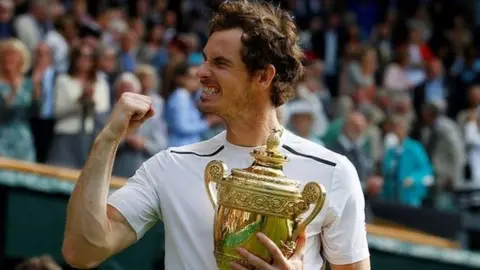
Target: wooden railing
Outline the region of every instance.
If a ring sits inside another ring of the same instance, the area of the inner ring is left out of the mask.
[[[76,182],[77,179],[81,171],[65,168],[63,168],[40,164],[21,161],[0,157],[0,169],[11,170],[26,173],[42,175],[43,176],[55,178],[62,181]],[[110,184],[111,188],[117,189],[121,187],[126,183],[126,179],[118,177],[112,177]]]
[[[368,224],[367,229],[368,233],[373,235],[386,237],[403,241],[415,244],[426,245],[443,248],[458,248],[460,247],[459,243],[446,239],[403,227],[383,224]],[[4,169],[39,175],[56,178],[57,179],[63,181],[75,182],[81,171],[38,164],[9,159],[0,157],[0,169]],[[111,187],[117,189],[121,187],[126,183],[126,179],[117,177],[112,177],[110,185]]]

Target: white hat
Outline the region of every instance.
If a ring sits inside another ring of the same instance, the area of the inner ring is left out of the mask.
[[[290,116],[296,115],[299,114],[309,114],[313,116],[315,113],[312,106],[311,105],[308,101],[302,100],[296,100],[289,103],[288,102],[288,107],[287,109]]]

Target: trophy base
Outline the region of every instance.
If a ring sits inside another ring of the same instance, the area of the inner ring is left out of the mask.
[[[240,257],[230,255],[221,253],[219,252],[214,252],[215,257],[217,265],[219,270],[232,270],[232,265],[231,267],[232,262],[235,262],[250,270],[254,270],[256,268],[252,266],[246,261],[246,260]]]

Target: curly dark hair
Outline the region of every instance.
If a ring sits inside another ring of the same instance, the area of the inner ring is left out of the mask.
[[[272,82],[271,99],[272,104],[276,107],[280,106],[285,103],[295,95],[295,84],[303,74],[303,68],[302,63],[304,55],[298,44],[297,29],[293,20],[289,13],[265,1],[245,0],[230,0],[222,3],[214,14],[209,26],[209,36],[218,31],[240,28],[244,32],[242,39],[243,47],[241,53],[242,59],[245,64],[250,74],[263,69],[271,63],[275,68],[276,72]]]

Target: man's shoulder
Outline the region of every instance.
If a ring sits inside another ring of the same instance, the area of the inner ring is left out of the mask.
[[[224,140],[225,136],[224,131],[217,135],[207,140],[191,144],[178,147],[171,147],[159,153],[171,158],[177,158],[175,157],[185,158],[212,157],[220,153],[224,148]]]
[[[283,143],[282,148],[291,154],[298,157],[310,159],[326,166],[334,167],[345,162],[345,157],[329,149],[324,146],[317,143],[298,136],[291,133],[288,136],[287,140]]]

